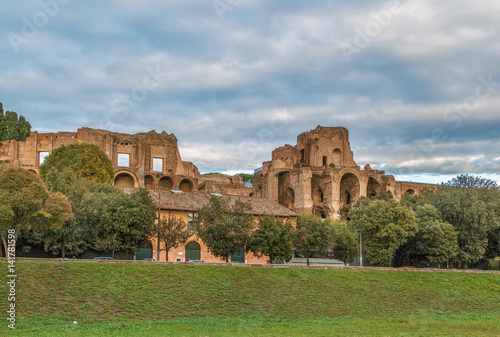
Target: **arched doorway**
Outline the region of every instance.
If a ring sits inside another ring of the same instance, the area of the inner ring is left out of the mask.
[[[114,185],[123,188],[134,188],[135,185],[134,180],[134,179],[130,174],[126,173],[119,173],[115,178]]]
[[[342,176],[340,187],[340,193],[341,199],[343,206],[347,206],[349,207],[359,198],[360,192],[360,187],[359,180],[356,175],[351,173],[347,173]]]
[[[173,184],[172,180],[168,177],[162,177],[159,182],[160,186],[161,186],[161,190],[166,191],[164,190],[169,190],[173,189]]]
[[[193,185],[191,181],[187,179],[185,179],[181,181],[180,186],[180,190],[183,192],[192,192],[193,190]]]
[[[155,189],[154,188],[154,180],[152,176],[148,175],[146,175],[144,180],[145,188],[151,190]]]
[[[194,241],[190,241],[192,242],[187,243],[185,249],[185,258],[191,260],[201,260],[201,249],[200,245],[196,242]]]

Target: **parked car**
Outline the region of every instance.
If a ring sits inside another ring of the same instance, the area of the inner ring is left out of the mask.
[[[146,258],[142,261],[156,261],[152,258]]]
[[[111,257],[95,257],[94,260],[113,260],[113,258]]]

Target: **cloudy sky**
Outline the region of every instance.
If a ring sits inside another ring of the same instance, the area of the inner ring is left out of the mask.
[[[358,165],[381,169],[401,180],[440,182],[462,173],[471,173],[499,180],[500,154],[500,2],[488,0],[407,0],[391,2],[376,1],[292,0],[144,0],[77,1],[73,0],[7,0],[0,6],[0,99],[6,109],[23,114],[38,132],[76,131],[80,127],[100,128],[125,133],[164,131],[177,135],[183,160],[193,161],[202,172],[222,172],[251,171],[270,159],[272,149],[287,144],[295,145],[297,135],[316,126],[344,126],[349,129],[351,146]]]

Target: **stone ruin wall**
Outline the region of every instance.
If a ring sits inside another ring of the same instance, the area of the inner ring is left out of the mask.
[[[371,197],[385,191],[389,191],[399,200],[404,193],[416,194],[422,190],[435,187],[435,185],[404,182],[397,182],[392,175],[385,175],[385,171],[373,170],[367,164],[362,170],[354,160],[348,138],[348,130],[342,127],[323,127],[319,126],[315,129],[301,134],[297,138],[297,146],[286,145],[272,151],[272,160],[263,163],[262,169],[256,171],[254,181],[254,196],[270,198],[298,213],[311,213],[326,217],[337,218],[346,213],[361,196]]]

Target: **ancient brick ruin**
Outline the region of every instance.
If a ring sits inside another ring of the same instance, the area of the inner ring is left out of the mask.
[[[300,214],[309,212],[325,217],[338,217],[349,209],[360,196],[374,196],[383,191],[390,191],[398,200],[405,193],[417,193],[424,188],[431,188],[435,185],[406,182],[397,182],[392,175],[386,175],[384,171],[372,170],[368,164],[362,170],[354,160],[348,138],[348,130],[342,127],[318,127],[314,130],[302,133],[297,138],[297,146],[288,145],[275,149],[272,153],[272,160],[263,163],[262,169],[256,171],[253,189],[245,186],[241,177],[218,174],[210,175],[201,175],[194,163],[182,161],[177,143],[177,139],[173,134],[150,132],[131,135],[87,128],[82,128],[74,132],[42,133],[34,132],[24,141],[5,141],[0,144],[0,160],[7,160],[25,169],[38,173],[38,167],[49,153],[59,146],[80,143],[94,144],[104,151],[113,163],[115,171],[115,185],[124,188],[137,188],[142,187],[156,191],[161,183],[161,190],[180,190],[184,192],[195,192],[199,191],[229,195],[262,197],[273,200]]]
[[[115,185],[124,188],[137,188],[141,187],[157,191],[160,182],[162,190],[180,190],[184,192],[193,192],[198,190],[244,196],[249,196],[252,192],[251,188],[245,187],[240,176],[231,177],[220,175],[202,176],[192,162],[182,161],[178,147],[175,135],[164,132],[160,133],[153,131],[131,135],[89,128],[82,128],[74,132],[42,133],[34,132],[24,141],[5,141],[0,146],[0,160],[9,160],[14,164],[38,174],[38,167],[50,152],[60,146],[81,143],[89,143],[97,146],[106,153],[112,162],[115,170]]]
[[[404,193],[414,194],[423,189],[431,188],[435,185],[406,182],[397,182],[393,176],[384,174],[386,171],[372,170],[368,164],[362,170],[354,160],[348,137],[348,130],[343,127],[323,127],[319,126],[314,130],[302,133],[297,138],[297,146],[286,145],[275,149],[272,153],[272,160],[263,163],[262,169],[258,170],[255,174],[253,187],[255,196],[272,199],[300,214],[309,212],[320,216],[337,218],[347,211],[362,196],[372,197],[384,191],[389,191],[399,200]]]

